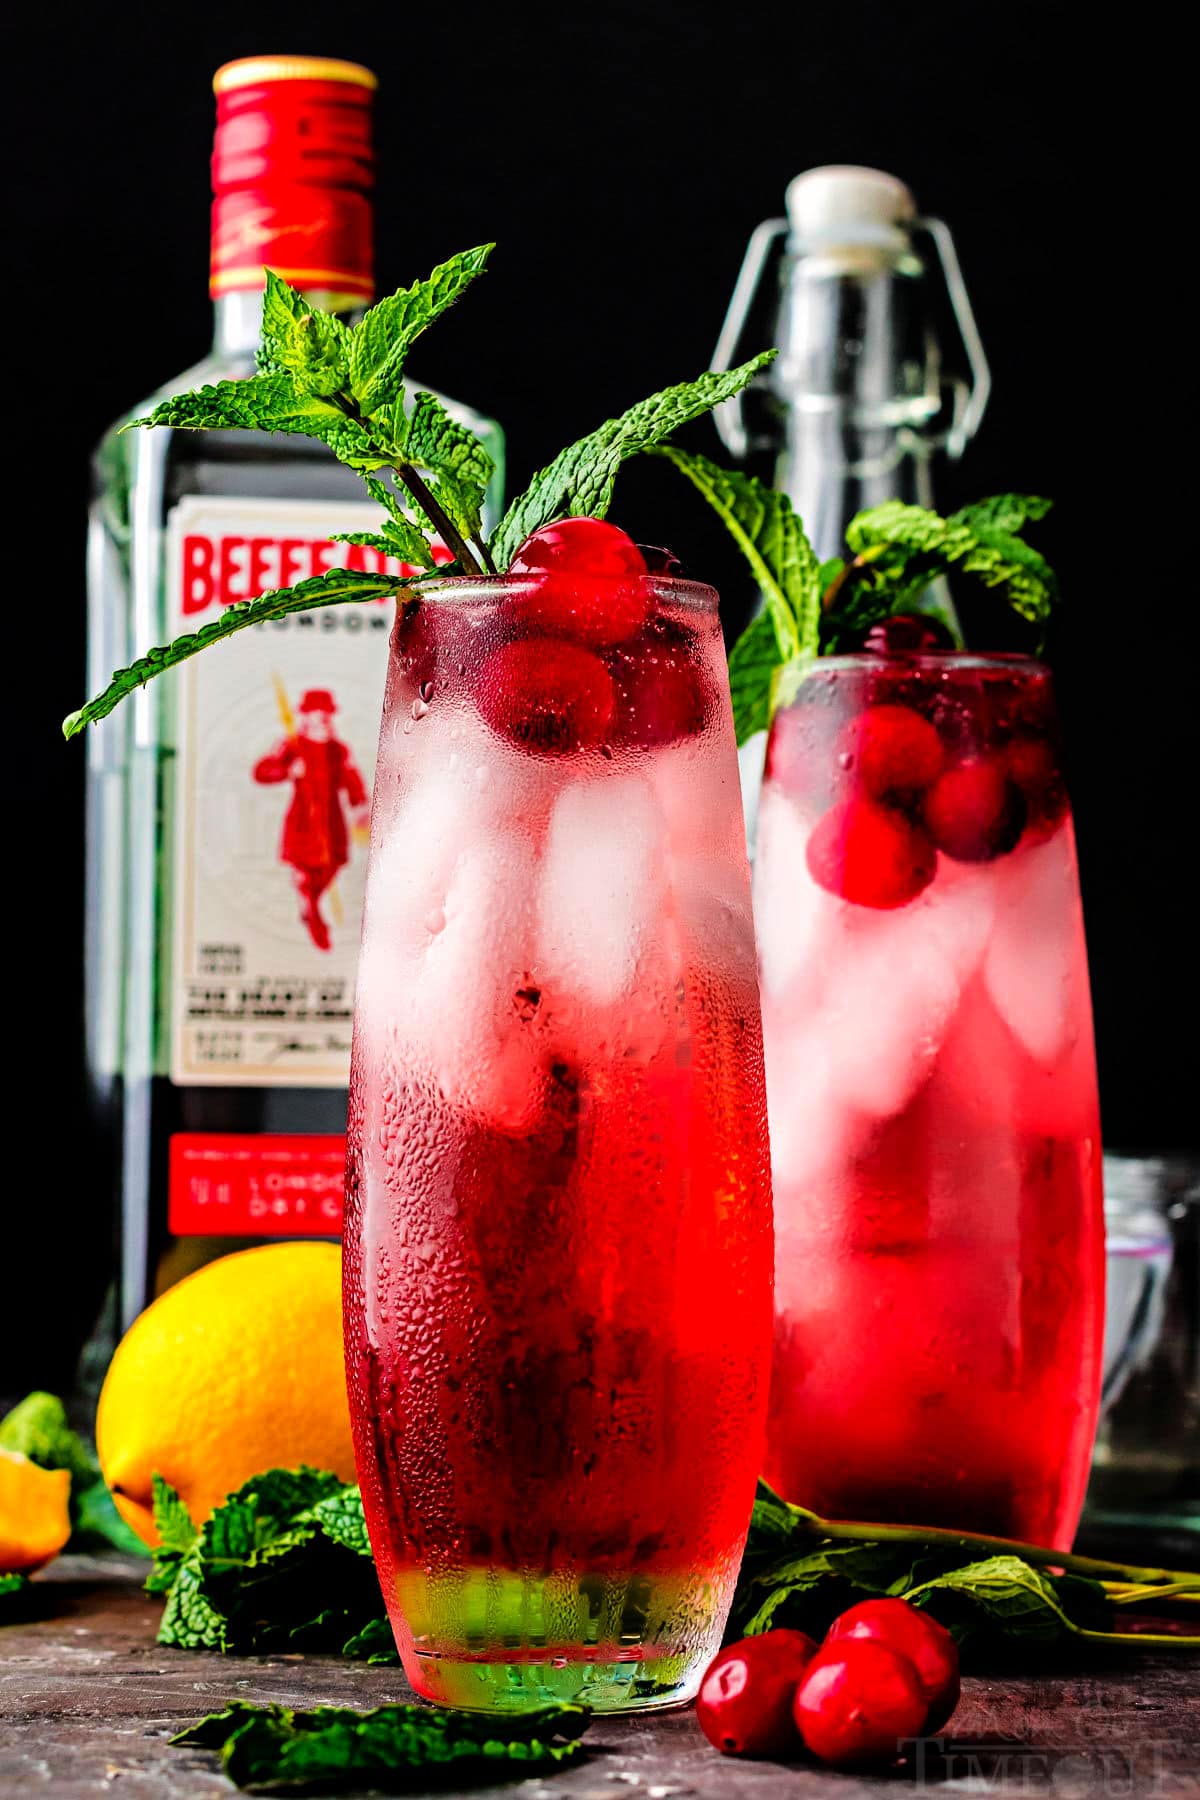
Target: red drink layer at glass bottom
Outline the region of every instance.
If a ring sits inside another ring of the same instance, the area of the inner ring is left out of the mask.
[[[621,642],[595,643],[605,624],[591,606],[569,613],[586,637],[547,632],[545,594],[536,582],[455,583],[402,614],[396,631],[378,766],[352,1074],[345,1280],[348,1379],[366,1516],[405,1669],[419,1692],[439,1701],[488,1709],[576,1696],[603,1710],[686,1700],[720,1641],[761,1459],[769,1361],[771,1240],[760,1035],[748,885],[721,640],[710,590],[644,579],[647,593],[619,608],[600,596]]]
[[[1073,836],[1046,670],[1022,660],[948,656],[831,659],[806,679],[774,727],[761,820],[756,887],[777,1230],[776,1341],[766,1477],[789,1497],[827,1516],[934,1524],[1069,1547],[1082,1504],[1096,1420],[1103,1309],[1100,1139],[1088,980]]]

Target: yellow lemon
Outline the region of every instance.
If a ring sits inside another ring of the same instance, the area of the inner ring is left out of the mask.
[[[68,1505],[71,1479],[69,1470],[45,1470],[21,1454],[0,1448],[0,1573],[26,1572],[42,1566],[62,1550],[71,1533]]]
[[[305,1464],[355,1479],[342,1353],[339,1250],[326,1242],[274,1243],[237,1252],[206,1265],[162,1294],[137,1318],[116,1349],[99,1398],[95,1434],[101,1468],[122,1516],[149,1546],[158,1542],[152,1518],[152,1475],[157,1472],[178,1491],[197,1525],[231,1492],[264,1469]]]

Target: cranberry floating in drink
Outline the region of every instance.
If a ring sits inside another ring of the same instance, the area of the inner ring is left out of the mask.
[[[1074,848],[1048,671],[1030,659],[873,648],[814,661],[774,723],[761,809],[755,881],[777,1229],[777,1330],[766,1477],[785,1494],[827,1516],[940,1524],[1069,1547],[1082,1501],[1095,1423],[1103,1304],[1099,1126],[1087,971]]]

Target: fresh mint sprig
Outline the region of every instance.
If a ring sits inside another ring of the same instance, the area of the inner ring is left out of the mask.
[[[405,358],[418,337],[460,297],[485,268],[493,245],[484,245],[459,254],[434,270],[430,277],[377,303],[353,329],[336,316],[312,307],[299,292],[268,269],[256,374],[247,380],[223,381],[166,401],[132,425],[166,426],[178,429],[251,429],[311,436],[325,443],[339,459],[361,474],[388,469],[421,526],[442,536],[464,573],[480,573],[491,564],[478,534],[485,491],[492,472],[491,459],[474,434],[452,419],[434,395],[422,391],[408,407],[403,379]],[[407,541],[420,566],[433,566],[424,539]]]
[[[315,437],[362,477],[369,493],[385,512],[378,531],[341,534],[339,541],[370,546],[418,571],[410,576],[366,576],[338,570],[231,607],[211,625],[143,655],[63,723],[68,738],[106,716],[130,691],[226,636],[295,611],[397,595],[448,573],[477,576],[506,571],[519,544],[538,527],[567,516],[605,517],[622,462],[663,445],[676,429],[739,392],[775,353],[768,351],[737,369],[668,388],[639,403],[561,452],[513,502],[490,541],[482,534],[483,505],[493,466],[484,446],[429,392],[405,393],[404,366],[413,343],[483,272],[493,245],[484,245],[452,257],[424,280],[377,303],[355,327],[314,307],[272,271],[267,271],[262,331],[255,375],[244,381],[223,381],[165,401],[134,425],[195,429],[276,431]],[[439,538],[454,560],[439,570],[432,544]]]
[[[254,1478],[220,1504],[197,1530],[177,1494],[159,1475],[153,1481],[155,1523],[160,1539],[146,1589],[167,1596],[157,1640],[161,1645],[247,1654],[301,1650],[334,1652],[375,1661],[396,1661],[395,1647],[386,1620],[357,1487],[345,1485],[331,1472],[272,1470]]]
[[[172,1744],[219,1753],[224,1774],[238,1786],[263,1791],[313,1789],[326,1793],[349,1787],[401,1793],[428,1782],[487,1783],[573,1762],[584,1750],[579,1740],[591,1719],[588,1707],[562,1702],[498,1716],[408,1704],[383,1705],[367,1711],[323,1705],[301,1713],[285,1707],[236,1701],[172,1737]]]
[[[787,496],[743,472],[728,470],[701,456],[668,445],[657,451],[686,476],[721,519],[749,564],[763,598],[764,609],[741,634],[729,657],[729,674],[736,734],[739,745],[769,725],[774,681],[779,668],[794,665],[818,653],[823,574],[799,518]]]
[[[894,613],[929,610],[925,597],[932,584],[956,569],[999,591],[1026,620],[1044,624],[1059,597],[1058,582],[1047,560],[1019,535],[1026,524],[1043,519],[1052,503],[1041,497],[1006,494],[988,498],[944,518],[930,510],[893,500],[859,513],[847,528],[847,554],[819,565],[788,497],[744,472],[726,469],[701,456],[671,446],[658,451],[692,482],[727,528],[751,568],[765,605],[736,641],[728,661],[737,743],[768,727],[787,672],[799,670],[812,657],[858,647],[867,628]]]
[[[931,1612],[971,1653],[1046,1646],[1069,1639],[1104,1644],[1168,1646],[1184,1650],[1200,1648],[1200,1637],[1185,1633],[1111,1629],[1121,1611],[1200,1604],[1200,1573],[1131,1566],[1003,1539],[928,1527],[826,1520],[783,1499],[760,1480],[727,1636],[735,1638],[787,1625],[821,1636],[835,1617],[858,1600],[883,1596],[900,1597]]]

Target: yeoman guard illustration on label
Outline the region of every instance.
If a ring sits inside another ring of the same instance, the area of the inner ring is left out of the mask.
[[[369,810],[368,793],[350,747],[334,734],[335,697],[329,689],[310,689],[303,694],[295,717],[281,682],[276,681],[276,695],[286,737],[254,765],[253,779],[264,785],[292,782],[292,797],[285,817],[279,852],[280,861],[290,868],[300,900],[300,917],[317,949],[329,951],[332,939],[319,902],[327,892],[334,923],[341,924],[341,910],[334,885],[338,873],[349,861],[351,832],[365,835]]]

